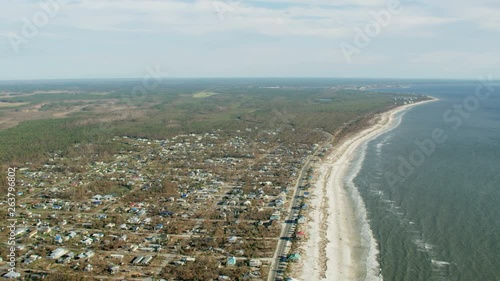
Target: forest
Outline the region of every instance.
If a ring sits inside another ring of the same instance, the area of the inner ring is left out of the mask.
[[[293,128],[293,132],[280,140],[305,143],[317,141],[318,134],[313,130],[318,129],[331,133],[348,123],[354,126],[365,117],[395,106],[395,94],[361,91],[330,81],[307,79],[297,81],[292,79],[200,79],[196,80],[174,79],[159,84],[157,88],[140,95],[134,94],[133,88],[141,81],[129,80],[110,81],[106,80],[72,81],[59,81],[37,85],[32,83],[24,85],[12,84],[0,84],[0,96],[3,103],[23,103],[19,106],[0,108],[1,119],[13,114],[25,113],[27,119],[13,127],[0,131],[0,159],[5,163],[33,162],[43,158],[50,152],[59,151],[66,154],[78,143],[93,143],[112,154],[114,148],[105,145],[106,140],[115,135],[161,139],[181,133],[202,133],[219,130],[231,135],[251,125],[262,130],[284,127]],[[54,114],[35,119],[29,118],[42,111]],[[58,115],[63,117],[53,118]]]

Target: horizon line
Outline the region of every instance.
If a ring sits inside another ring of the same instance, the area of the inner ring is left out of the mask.
[[[252,76],[245,76],[225,77],[223,76],[217,77],[199,76],[171,77],[165,76],[167,77],[159,77],[160,80],[192,79],[228,79],[226,80],[235,79],[336,79],[359,80],[422,80],[445,81],[475,81],[480,77],[472,78],[444,78],[440,77],[436,78],[418,77],[368,77],[346,77],[324,76]],[[140,80],[145,78],[143,77],[101,77],[99,78],[30,78],[8,79],[0,79],[0,83],[7,82],[33,82],[40,81],[38,82],[51,81],[73,81],[96,80]],[[494,79],[491,81],[500,82],[500,79]]]

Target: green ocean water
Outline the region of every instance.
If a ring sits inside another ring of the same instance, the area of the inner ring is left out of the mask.
[[[437,97],[439,101],[415,107],[403,115],[399,126],[368,143],[360,171],[353,180],[363,199],[372,233],[377,243],[379,263],[383,280],[407,281],[458,280],[500,281],[500,84],[490,85],[491,94],[487,98],[483,88],[484,100],[474,96],[479,83],[436,82],[432,83],[417,83],[403,91],[427,94]],[[432,139],[440,131],[439,143]],[[453,111],[460,106],[462,111]],[[402,91],[393,89],[389,91]]]

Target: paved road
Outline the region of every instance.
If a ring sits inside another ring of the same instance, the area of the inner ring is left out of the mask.
[[[268,275],[268,281],[280,280],[279,278],[287,264],[280,261],[281,257],[285,255],[285,250],[290,240],[295,229],[295,223],[291,223],[298,214],[300,207],[301,201],[299,196],[300,192],[299,187],[304,184],[303,177],[310,167],[311,165],[311,160],[315,158],[320,151],[328,144],[330,144],[334,136],[326,132],[322,131],[322,132],[328,135],[328,139],[319,146],[312,155],[308,157],[299,173],[293,192],[292,198],[293,198],[288,210],[288,215],[285,221],[284,227],[282,229],[278,243],[271,265],[270,271]]]

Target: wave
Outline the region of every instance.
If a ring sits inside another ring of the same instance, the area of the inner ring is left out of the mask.
[[[365,281],[382,281],[383,279],[381,272],[378,256],[379,256],[378,243],[374,236],[368,220],[367,211],[362,198],[357,187],[354,183],[354,179],[361,169],[366,151],[366,142],[360,151],[360,155],[355,160],[352,170],[350,171],[345,183],[350,196],[354,204],[357,220],[360,226],[361,232],[361,246],[366,250],[363,259],[366,263],[365,269],[366,273]]]
[[[388,125],[386,129],[382,130],[377,134],[363,143],[361,145],[358,154],[353,162],[352,169],[350,170],[345,182],[345,186],[346,186],[354,205],[357,218],[361,232],[361,244],[364,249],[366,249],[363,259],[366,263],[366,274],[365,281],[382,281],[383,277],[381,271],[379,260],[379,253],[378,242],[375,238],[369,222],[368,215],[363,199],[354,181],[361,169],[365,160],[367,148],[369,143],[379,138],[380,136],[385,135],[381,142],[377,146],[377,154],[380,155],[383,145],[387,144],[393,136],[392,134],[384,135],[400,125],[402,118],[407,111],[407,110],[396,114],[395,118],[392,123]],[[382,198],[384,196],[383,192],[379,190],[376,191]]]
[[[355,205],[359,214],[359,221],[362,225],[361,229],[364,231],[364,242],[363,246],[369,245],[367,259],[367,275],[365,281],[382,280],[382,276],[379,259],[378,242],[373,236],[373,232],[369,226],[369,221],[367,217],[367,211],[359,192],[359,188],[353,181],[358,175],[365,161],[367,150],[369,146],[374,148],[375,156],[381,160],[383,146],[389,144],[394,135],[391,131],[398,127],[407,111],[404,111],[396,116],[392,124],[386,129],[382,131],[376,136],[362,145],[357,159],[346,184],[352,191],[352,197],[354,201],[360,201]],[[413,236],[413,242],[419,251],[426,253],[432,266],[432,276],[433,280],[449,280],[449,271],[450,263],[446,261],[438,260],[437,255],[436,246],[428,242],[421,231],[417,227],[415,223],[407,217],[400,206],[399,206],[384,193],[382,184],[376,182],[384,178],[381,169],[375,169],[372,176],[375,182],[365,182],[363,179],[359,184],[368,187],[368,191],[384,206],[386,211],[397,219],[410,235]],[[377,160],[375,166],[380,166],[381,162]]]

